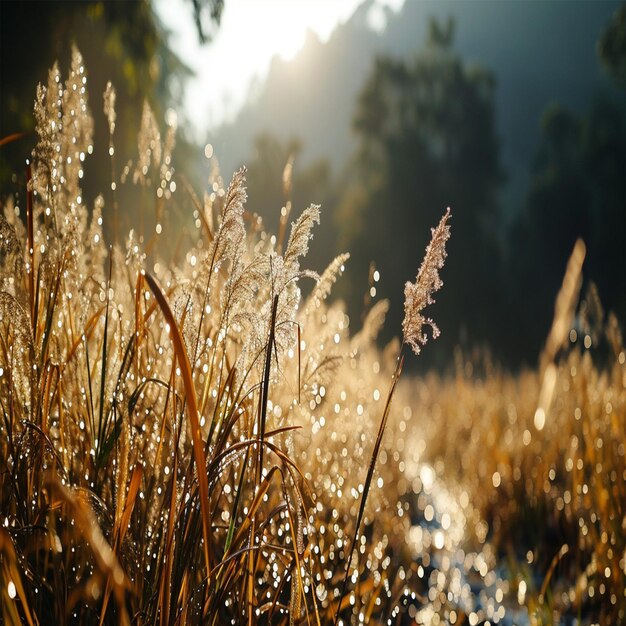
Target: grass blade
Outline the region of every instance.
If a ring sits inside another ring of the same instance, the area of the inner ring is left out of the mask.
[[[266,353],[262,388],[260,400],[259,431],[259,464],[257,470],[257,484],[259,484],[262,475],[263,455],[268,398],[272,350],[274,343],[276,318],[278,302],[278,295],[275,295],[273,302],[269,335]]]
[[[210,512],[208,498],[208,483],[205,466],[205,460],[198,413],[196,396],[191,371],[190,363],[180,330],[177,325],[174,315],[156,279],[146,272],[144,277],[165,317],[170,329],[170,336],[174,346],[174,350],[179,363],[184,384],[188,415],[192,434],[193,454],[197,471],[201,510],[205,565],[209,576],[211,571],[210,545],[211,531]]]
[[[343,599],[346,591],[349,577],[349,573],[352,561],[352,556],[356,547],[367,498],[371,484],[377,459],[385,429],[394,392],[403,367],[404,359],[401,348],[396,367],[392,379],[381,421],[368,469],[355,526],[352,540],[349,546],[349,553],[344,580],[339,598],[337,611],[334,623],[336,626],[338,622]]]
[[[0,527],[0,554],[2,557],[0,560],[0,598],[2,598],[2,610],[1,614],[6,624],[14,623],[16,624],[21,622],[14,599],[15,594],[20,598],[23,613],[27,623],[30,626],[34,626],[39,623],[36,617],[31,614],[27,597],[22,583],[14,547],[10,535],[4,528]],[[8,590],[11,583],[13,586],[13,594],[9,594]]]

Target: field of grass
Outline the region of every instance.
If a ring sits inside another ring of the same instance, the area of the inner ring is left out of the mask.
[[[349,256],[339,256],[320,277],[302,267],[320,209],[311,205],[288,228],[289,210],[283,210],[279,234],[267,234],[259,217],[246,212],[245,172],[236,172],[228,186],[214,169],[208,193],[199,201],[172,166],[173,128],[163,137],[148,107],[144,112],[137,159],[124,170],[125,183],[143,186],[154,212],[154,233],[144,238],[129,232],[123,245],[107,245],[103,225],[125,207],[84,204],[80,193],[84,167],[93,146],[84,67],[77,51],[66,82],[54,67],[47,87],[38,89],[35,113],[39,138],[29,169],[28,192],[4,205],[0,226],[0,615],[3,624],[304,624],[478,624],[623,623],[626,616],[626,352],[615,318],[604,314],[593,289],[578,303],[585,245],[575,247],[556,306],[554,323],[538,368],[512,377],[491,364],[487,355],[456,355],[456,376],[400,377],[403,359],[424,343],[423,325],[435,325],[421,314],[440,284],[449,215],[437,227],[414,286],[408,284],[404,337],[381,350],[375,341],[388,307],[383,300],[372,305],[361,331],[352,334],[342,304],[327,299]],[[189,247],[167,263],[155,253],[172,236],[164,219],[176,180],[197,225]],[[114,91],[108,88],[104,99],[114,157]],[[310,295],[303,299],[299,282],[310,281]]]

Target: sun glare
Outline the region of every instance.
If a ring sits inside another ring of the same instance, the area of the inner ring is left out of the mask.
[[[198,131],[204,131],[234,117],[244,103],[254,80],[264,78],[275,55],[287,60],[292,59],[303,46],[309,30],[323,41],[327,40],[336,26],[350,17],[362,0],[299,0],[295,2],[284,0],[228,0],[225,5],[221,23],[211,43],[202,47],[198,42],[191,12],[182,0],[156,0],[155,5],[157,14],[172,36],[172,48],[197,75],[186,86],[184,101],[185,113]],[[398,9],[403,0],[381,0],[378,5]],[[373,27],[380,26],[380,13],[377,19]]]
[[[291,59],[303,45],[307,29],[311,30],[325,39],[342,16],[340,12],[342,6],[347,14],[351,13],[357,3],[353,0],[346,2],[340,2],[335,5],[328,2],[304,1],[295,3],[277,0],[272,2],[261,3],[241,2],[241,9],[255,17],[254,22],[248,22],[250,33],[260,45],[258,52],[262,57],[269,58],[276,54],[287,60]]]

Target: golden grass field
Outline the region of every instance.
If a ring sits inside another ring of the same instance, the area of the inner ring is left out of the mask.
[[[120,244],[108,245],[104,228],[124,206],[108,206],[100,196],[91,208],[82,202],[81,181],[92,146],[93,129],[81,56],[76,50],[67,80],[53,67],[47,86],[38,88],[35,110],[38,138],[30,168],[28,193],[5,204],[0,225],[0,617],[3,624],[333,624],[619,624],[626,618],[626,353],[615,317],[605,314],[593,289],[579,297],[585,245],[575,247],[555,308],[555,319],[537,368],[511,376],[490,362],[488,354],[456,354],[455,376],[400,374],[403,360],[424,343],[422,310],[437,289],[449,230],[445,213],[413,286],[409,284],[402,338],[381,349],[376,341],[388,304],[374,302],[359,333],[351,333],[343,303],[327,299],[349,256],[339,256],[320,277],[303,266],[319,209],[312,205],[293,220],[285,209],[277,235],[266,234],[260,217],[245,212],[245,174],[237,171],[227,186],[216,169],[202,200],[189,191],[171,162],[175,128],[162,133],[148,107],[144,111],[137,159],[124,170],[125,184],[142,186],[154,215],[154,230],[143,237],[131,231]],[[167,208],[176,180],[197,226],[186,247],[171,262],[156,255],[168,238]],[[104,113],[109,123],[113,159],[115,134],[114,90],[106,89]],[[307,298],[299,289],[308,280]]]

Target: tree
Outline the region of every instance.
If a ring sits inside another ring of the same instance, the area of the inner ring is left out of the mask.
[[[615,312],[623,324],[626,317],[626,191],[623,174],[626,170],[626,129],[622,102],[611,97],[598,95],[585,115],[577,115],[559,105],[552,105],[546,111],[542,120],[540,141],[532,169],[532,179],[522,214],[516,221],[512,233],[512,274],[518,289],[517,302],[513,308],[519,318],[516,324],[519,330],[514,350],[527,361],[532,361],[536,356],[548,331],[553,312],[553,302],[560,285],[568,257],[577,238],[582,238],[588,247],[584,276],[597,284],[600,297],[604,305]]]
[[[597,285],[600,298],[605,307],[616,313],[623,326],[626,321],[626,187],[623,182],[626,169],[626,122],[624,116],[625,63],[623,54],[626,38],[626,5],[620,5],[598,42],[599,58],[619,88],[619,92],[605,90],[594,97],[586,114],[577,114],[558,104],[551,104],[542,117],[540,140],[532,166],[530,187],[521,213],[513,224],[510,236],[512,251],[509,270],[517,289],[511,309],[515,315],[518,332],[511,347],[514,353],[530,363],[534,360],[544,340],[552,318],[554,298],[559,288],[568,257],[577,238],[582,238],[588,248],[583,276]]]
[[[622,3],[613,15],[598,43],[598,52],[601,60],[606,69],[616,82],[622,89],[626,88],[626,3]]]
[[[361,269],[371,259],[375,260],[382,276],[379,288],[380,295],[391,298],[390,321],[386,327],[397,328],[401,314],[399,304],[404,283],[414,277],[420,253],[445,206],[452,206],[452,223],[456,234],[449,245],[449,258],[442,278],[447,285],[436,314],[443,333],[443,341],[439,343],[440,361],[448,361],[454,345],[465,339],[473,343],[493,338],[501,312],[498,305],[500,255],[496,238],[498,219],[497,192],[503,177],[500,165],[494,118],[494,77],[485,68],[465,64],[453,50],[454,24],[450,19],[445,26],[432,21],[425,46],[410,62],[379,57],[359,98],[353,125],[361,144],[353,165],[353,183],[343,197],[338,224],[345,234],[339,243],[353,254],[351,278],[344,281],[351,317],[358,317],[368,282]]]
[[[194,19],[199,39],[201,43],[205,43],[211,40],[212,35],[208,31],[214,26],[219,26],[224,6],[224,0],[190,0],[192,4],[193,8]]]

